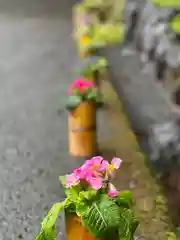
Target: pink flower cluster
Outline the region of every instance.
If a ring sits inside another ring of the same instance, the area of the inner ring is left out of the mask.
[[[100,190],[101,188],[105,186],[105,183],[109,178],[114,176],[116,170],[119,169],[122,161],[120,158],[113,158],[110,164],[107,160],[102,159],[104,158],[100,156],[96,156],[91,159],[86,161],[81,167],[74,170],[72,174],[66,175],[66,187],[69,188],[73,187],[81,183],[82,181],[85,182],[91,187],[96,190]],[[108,184],[109,186],[108,191],[108,195],[112,197],[116,197],[119,193],[116,189],[112,184]]]
[[[84,79],[78,79],[74,81],[70,87],[68,94],[71,95],[73,95],[77,89],[81,94],[84,94],[88,89],[96,87],[95,85],[96,84],[91,81]]]

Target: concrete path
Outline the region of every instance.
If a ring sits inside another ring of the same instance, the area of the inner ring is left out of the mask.
[[[72,167],[72,162],[68,160],[67,147],[67,115],[64,108],[66,93],[66,88],[73,78],[72,69],[75,62],[75,49],[73,45],[71,35],[72,31],[71,20],[71,5],[70,0],[0,0],[0,240],[16,240],[20,239],[33,240],[39,228],[41,219],[45,215],[47,210],[55,201],[59,201],[63,194],[60,188],[58,180],[59,174],[65,172]]]

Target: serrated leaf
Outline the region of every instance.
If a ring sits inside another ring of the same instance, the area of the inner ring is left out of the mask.
[[[82,97],[80,96],[73,96],[75,95],[71,96],[68,98],[68,101],[66,105],[66,109],[69,111],[71,111],[78,107],[78,106],[81,102],[82,101]]]
[[[133,240],[134,238],[134,234],[139,224],[139,222],[134,216],[132,210],[124,208],[120,208],[120,219],[119,232],[119,236],[121,240]]]
[[[87,211],[88,211],[88,207],[89,207],[86,201],[81,201],[78,203],[77,201],[76,206],[76,214],[80,217],[81,217],[85,216]]]
[[[77,200],[78,199],[80,190],[80,186],[76,186],[71,188],[66,188],[65,191],[65,193],[68,199],[72,199],[71,200],[75,205]]]
[[[84,217],[82,216],[86,215],[87,211],[88,211],[89,205],[91,205],[92,202],[95,197],[98,193],[98,191],[93,189],[89,189],[86,191],[81,191],[80,190],[79,195],[76,201],[76,214],[79,216]]]
[[[83,224],[86,228],[93,236],[98,237],[104,237],[107,233],[119,228],[120,220],[119,208],[116,204],[115,202],[110,199],[105,200],[105,197],[104,200],[92,202],[86,213],[82,218],[82,220]]]

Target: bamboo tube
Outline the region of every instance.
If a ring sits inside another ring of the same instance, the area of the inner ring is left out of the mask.
[[[69,124],[69,150],[72,156],[77,157],[89,157],[95,155],[96,155],[97,151],[96,128],[96,107],[93,103],[89,102],[82,102],[74,111],[69,114],[68,122]]]
[[[80,217],[79,217],[74,213],[68,213],[66,212],[65,216],[66,232],[67,236],[67,240],[108,240],[110,239],[115,240],[119,240],[119,236],[118,236],[117,232],[107,234],[104,238],[97,238],[93,236],[92,235],[92,234],[88,232],[82,224],[81,221]]]
[[[80,217],[79,217],[75,214],[66,214],[66,226],[67,240],[99,240],[95,238],[82,226],[81,222]]]

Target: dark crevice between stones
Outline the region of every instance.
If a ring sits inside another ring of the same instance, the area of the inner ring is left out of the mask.
[[[180,107],[180,87],[174,92],[173,96],[173,100],[175,104],[179,107]]]
[[[180,87],[177,87],[172,94],[172,98],[171,96],[172,102],[172,106],[174,109],[177,119],[177,121],[180,128]],[[177,72],[176,75],[173,71],[173,79],[176,81],[178,81],[179,77],[179,75]]]

